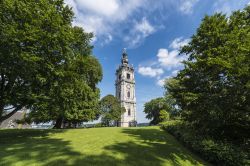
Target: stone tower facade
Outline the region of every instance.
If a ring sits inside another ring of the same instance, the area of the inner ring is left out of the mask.
[[[116,84],[115,82],[116,88],[116,96],[118,100],[119,100],[121,104],[126,110],[126,111],[121,117],[120,127],[129,127],[136,126],[136,106],[135,87],[135,83],[134,70],[133,66],[128,63],[128,56],[126,52],[126,50],[124,50],[122,55],[121,64],[117,70],[116,71]]]

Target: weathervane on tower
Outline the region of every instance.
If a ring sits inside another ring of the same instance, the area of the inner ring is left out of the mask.
[[[126,48],[123,48],[123,53],[126,54]]]
[[[128,57],[126,52],[126,48],[123,48],[122,58],[121,61],[123,65],[128,65]]]

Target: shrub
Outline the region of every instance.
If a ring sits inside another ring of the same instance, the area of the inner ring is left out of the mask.
[[[187,147],[191,150],[199,155],[204,159],[213,164],[217,165],[238,166],[247,165],[249,164],[248,155],[249,157],[249,152],[243,151],[243,149],[225,141],[224,142],[220,141],[216,141],[211,138],[204,136],[199,135],[185,124],[183,122],[179,121],[170,121],[161,124],[161,127],[175,137]]]
[[[102,123],[97,123],[92,127],[96,128],[105,127]]]

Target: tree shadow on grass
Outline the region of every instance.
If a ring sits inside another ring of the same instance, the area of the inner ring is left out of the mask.
[[[170,135],[158,129],[142,128],[137,129],[123,129],[123,133],[128,135],[131,137],[135,137],[137,141],[136,142],[118,143],[118,144],[106,147],[106,149],[110,150],[114,152],[122,153],[126,156],[124,162],[128,165],[141,165],[145,166],[150,165],[158,166],[165,165],[200,165],[202,164],[209,165],[194,155],[192,154],[181,145]]]
[[[151,128],[135,128],[131,129],[122,129],[123,136],[128,136],[130,141],[126,142],[118,142],[105,146],[101,154],[91,155],[75,150],[71,147],[71,141],[66,141],[62,139],[51,137],[55,134],[67,131],[68,130],[0,130],[0,165],[40,165],[45,166],[49,165],[65,166],[63,165],[96,166],[142,166],[181,165],[185,165],[187,162],[190,165],[198,165],[198,163],[204,163],[188,152],[169,135],[162,130]]]
[[[191,153],[187,150],[181,145],[170,135],[158,129],[154,128],[134,128],[132,129],[122,129],[123,134],[133,138],[128,142],[119,142],[115,144],[104,147],[106,153],[99,155],[86,156],[81,159],[75,161],[73,165],[88,165],[99,166],[97,165],[106,166],[163,166],[167,165],[172,166],[181,166],[188,165],[192,166],[199,165],[210,165],[203,161]],[[119,156],[123,156],[120,159]],[[110,154],[112,155],[107,155],[107,153]]]
[[[56,163],[60,165],[62,158],[65,165],[65,161],[72,156],[76,156],[80,154],[71,150],[69,146],[70,141],[64,141],[60,139],[50,138],[49,135],[62,132],[66,130],[39,130],[23,129],[19,130],[13,129],[8,130],[0,130],[0,156],[1,160],[0,161],[0,165],[41,165],[53,165]]]
[[[19,130],[13,129],[8,130],[0,130],[0,166],[12,166],[17,165],[28,166],[32,165],[51,166],[78,165],[80,166],[109,165],[114,165],[120,161],[111,156],[105,154],[97,155],[85,155],[72,149],[70,145],[72,141],[66,141],[62,139],[58,138],[51,138],[51,135],[58,133],[66,132],[68,130],[37,130],[23,129]],[[103,164],[104,161],[108,164]]]

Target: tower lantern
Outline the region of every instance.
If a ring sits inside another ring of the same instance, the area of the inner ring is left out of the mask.
[[[122,55],[122,61],[121,59],[122,64],[128,64],[128,56],[126,52],[126,49],[124,47]]]

